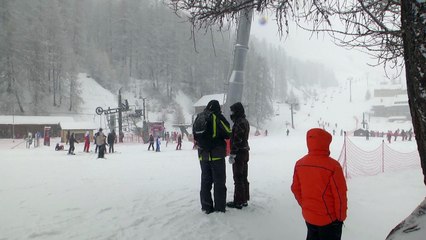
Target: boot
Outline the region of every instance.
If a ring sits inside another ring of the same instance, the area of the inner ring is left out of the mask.
[[[227,207],[232,208],[241,209],[243,208],[243,204],[237,204],[234,202],[227,202],[226,205]]]

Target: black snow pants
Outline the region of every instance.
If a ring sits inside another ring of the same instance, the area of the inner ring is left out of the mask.
[[[104,143],[103,145],[99,145],[98,154],[98,158],[104,158],[104,153],[105,155],[106,147]]]
[[[245,150],[240,150],[236,155],[235,159],[235,163],[232,166],[233,170],[234,188],[234,203],[239,204],[247,203],[247,202],[250,198],[249,192],[248,171],[249,151]]]
[[[343,222],[336,221],[324,226],[319,226],[313,225],[307,222],[306,223],[308,230],[307,236],[306,240],[341,240]]]
[[[225,183],[226,183],[226,172],[225,159],[223,158],[219,160],[209,161],[200,161],[201,171],[201,185],[200,198],[201,202],[202,210],[211,210],[220,211],[224,212],[226,204],[226,193],[227,191]],[[214,186],[214,206],[211,193],[212,185]]]
[[[152,146],[152,148],[153,152],[154,150],[154,143],[152,142],[149,143],[148,152]]]
[[[70,144],[70,145],[69,149],[68,154],[70,154],[74,153],[75,148],[74,144]]]

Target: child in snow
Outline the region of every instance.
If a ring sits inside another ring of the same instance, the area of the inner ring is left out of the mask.
[[[160,152],[161,139],[159,135],[156,140],[156,152]]]
[[[55,151],[57,151],[64,150],[64,146],[58,143],[57,143],[55,147]]]
[[[182,144],[182,138],[181,134],[179,134],[177,139],[177,143],[176,150],[181,150]]]

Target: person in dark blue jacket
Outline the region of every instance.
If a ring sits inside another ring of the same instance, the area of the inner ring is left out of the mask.
[[[209,134],[205,137],[209,141],[200,141],[204,139],[195,139],[196,142],[207,142],[208,144],[204,145],[200,144],[198,147],[198,156],[200,161],[201,173],[201,183],[200,198],[202,211],[208,214],[216,211],[219,212],[225,212],[226,204],[226,167],[225,163],[226,151],[226,144],[225,139],[229,139],[231,132],[230,125],[221,112],[220,103],[216,100],[211,100],[206,107],[204,111],[208,111],[210,114],[207,122],[207,126]],[[214,186],[214,203],[213,201],[211,193],[212,185]]]

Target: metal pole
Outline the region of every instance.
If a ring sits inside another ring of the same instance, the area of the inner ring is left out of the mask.
[[[385,143],[384,145],[384,140],[382,140],[382,173],[384,173],[384,166],[385,168],[384,159],[384,149]]]
[[[292,127],[294,130],[294,126],[293,111],[293,104],[289,104],[291,105],[291,119]]]
[[[351,85],[352,81],[352,78],[349,79],[349,84],[350,98],[350,102],[352,102],[352,93],[351,95],[352,92],[351,87],[352,83]]]
[[[121,106],[122,108],[121,89],[123,88],[120,88],[118,92],[118,115],[119,135],[122,133],[122,115]],[[118,141],[121,142],[122,142],[122,141]],[[120,140],[120,138],[118,139]]]
[[[363,111],[363,119],[362,121],[363,129],[367,128],[364,126],[366,125],[365,118],[365,114]]]
[[[12,139],[14,143],[15,135],[15,131],[14,122],[15,108],[13,103],[13,114],[12,129]]]
[[[146,98],[143,98],[143,120],[145,123],[146,117],[145,116],[146,112],[145,107],[145,102]]]
[[[243,89],[244,83],[244,70],[246,57],[248,50],[248,44],[250,35],[251,23],[252,19],[253,9],[245,9],[240,12],[237,33],[237,40],[235,44],[234,51],[234,57],[233,62],[232,73],[229,80],[229,86],[225,104],[223,110],[226,116],[229,120],[229,115],[230,111],[229,107],[233,104],[237,102],[241,102],[242,98]]]
[[[344,134],[344,164],[345,176],[346,180],[348,177],[347,162],[347,144],[346,140],[347,136],[346,135],[346,131]]]

